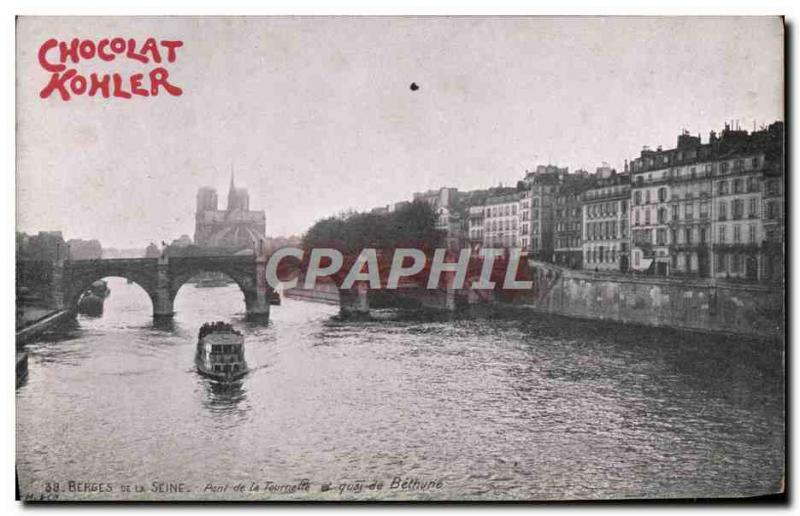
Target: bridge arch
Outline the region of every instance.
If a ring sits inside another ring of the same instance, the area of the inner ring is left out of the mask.
[[[174,300],[182,285],[201,272],[219,272],[231,277],[243,293],[248,318],[264,320],[269,316],[271,288],[266,281],[265,266],[267,256],[221,256],[169,257],[165,256],[160,258],[82,260],[66,262],[54,268],[54,287],[59,290],[55,297],[62,308],[74,310],[83,292],[94,282],[105,277],[114,276],[125,278],[139,285],[149,296],[153,305],[153,317],[158,320],[170,320],[174,313]]]
[[[191,281],[194,278],[203,273],[220,273],[231,279],[237,286],[243,297],[245,309],[255,303],[256,293],[254,285],[251,285],[251,279],[242,275],[235,276],[222,270],[213,270],[206,268],[194,271],[185,271],[172,277],[169,292],[170,300],[173,307],[181,288]]]
[[[81,264],[71,267],[67,275],[64,296],[65,309],[77,310],[78,302],[87,289],[96,281],[111,277],[121,277],[134,283],[143,289],[148,296],[155,312],[157,304],[157,284],[155,275],[140,267],[134,267],[124,264],[101,264],[102,260],[92,260],[93,264]]]
[[[265,263],[258,261],[252,256],[223,256],[221,257],[186,257],[170,260],[168,272],[169,279],[167,293],[169,310],[174,311],[174,301],[181,287],[192,278],[199,274],[206,272],[221,273],[231,278],[237,285],[244,296],[245,307],[248,318],[268,316],[269,312],[269,299],[272,289],[266,284],[265,275]]]

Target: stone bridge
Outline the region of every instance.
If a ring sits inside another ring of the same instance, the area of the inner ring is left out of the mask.
[[[54,264],[52,278],[53,304],[55,308],[72,310],[76,309],[81,296],[94,281],[111,276],[123,277],[139,285],[148,294],[153,306],[153,315],[156,320],[170,320],[174,314],[174,300],[181,286],[197,274],[205,272],[218,272],[227,275],[238,285],[244,296],[247,317],[251,319],[268,319],[270,308],[270,298],[272,291],[266,280],[265,266],[269,256],[217,256],[145,258],[62,261]]]

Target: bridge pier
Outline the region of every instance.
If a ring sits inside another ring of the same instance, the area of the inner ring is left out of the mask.
[[[370,312],[370,307],[368,297],[368,288],[366,283],[362,282],[357,282],[351,289],[339,289],[340,305],[340,314],[346,316],[368,316]]]
[[[160,323],[171,321],[174,315],[174,301],[170,287],[170,281],[169,260],[166,255],[162,255],[158,260],[156,271],[156,288],[152,299],[153,305],[153,317],[155,322]]]
[[[255,288],[253,293],[249,295],[245,294],[246,312],[246,319],[253,321],[268,322],[270,313],[270,300],[273,290],[268,283],[266,276],[266,264],[268,260],[268,256],[260,252],[255,258],[255,276],[254,280]]]

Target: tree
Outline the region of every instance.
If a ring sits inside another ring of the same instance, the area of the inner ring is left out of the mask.
[[[308,250],[323,247],[336,249],[347,255],[359,254],[363,248],[373,248],[383,250],[389,250],[400,247],[410,247],[428,250],[438,247],[443,241],[443,233],[435,228],[436,220],[436,213],[428,203],[418,200],[403,206],[393,212],[385,214],[365,213],[346,213],[336,217],[329,217],[316,222],[306,233],[303,238],[303,247]]]

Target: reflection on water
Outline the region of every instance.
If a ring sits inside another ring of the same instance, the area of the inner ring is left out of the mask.
[[[137,286],[113,279],[103,318],[82,318],[30,346],[29,382],[17,390],[17,458],[22,491],[41,491],[45,482],[57,480],[136,482],[179,481],[193,485],[192,497],[221,497],[201,492],[206,482],[296,482],[308,477],[314,498],[339,499],[360,495],[318,491],[321,482],[390,481],[395,476],[442,480],[442,489],[423,491],[384,491],[379,498],[576,498],[744,495],[774,489],[781,479],[783,459],[783,378],[780,346],[769,343],[520,314],[482,319],[387,312],[378,320],[339,319],[336,307],[284,300],[267,326],[245,322],[242,295],[235,286],[212,289],[182,288],[176,303],[176,318],[170,327],[154,327],[148,297]],[[197,330],[204,321],[229,320],[245,332],[248,376],[227,386],[199,375],[192,366]]]

